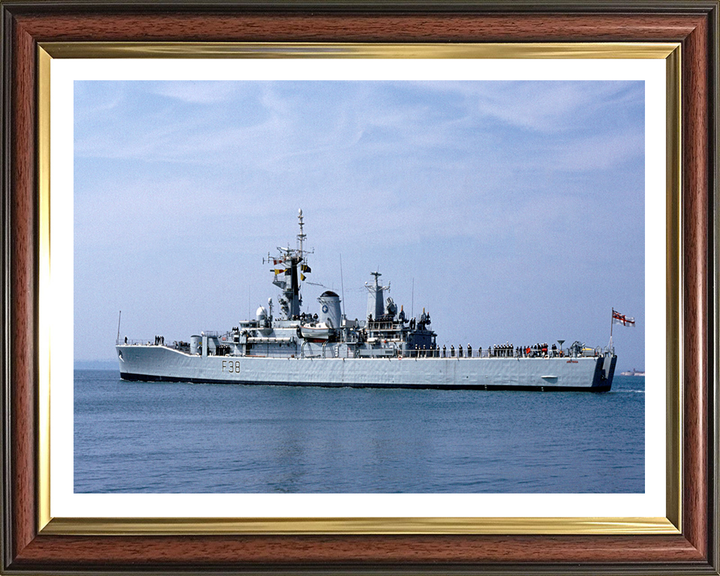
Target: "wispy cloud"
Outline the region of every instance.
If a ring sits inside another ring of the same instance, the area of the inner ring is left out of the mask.
[[[529,130],[552,133],[577,128],[586,123],[588,119],[612,107],[643,107],[644,97],[642,83],[631,84],[623,82],[573,82],[551,81],[529,82],[498,82],[422,82],[422,87],[442,93],[450,99],[462,98],[464,106],[470,114],[499,121],[507,125]]]
[[[232,97],[237,91],[237,84],[232,82],[215,82],[211,81],[181,82],[152,82],[147,84],[147,92],[150,93],[190,104],[216,104],[230,101]]]

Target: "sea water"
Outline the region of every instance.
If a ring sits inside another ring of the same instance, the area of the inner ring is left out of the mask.
[[[616,377],[609,393],[335,388],[127,382],[120,380],[118,371],[76,370],[74,390],[74,490],[79,493],[628,493],[644,493],[644,377]]]

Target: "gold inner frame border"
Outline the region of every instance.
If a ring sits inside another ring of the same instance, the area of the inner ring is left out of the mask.
[[[91,535],[290,534],[522,534],[545,535],[569,534],[586,535],[679,534],[682,530],[682,436],[683,424],[681,271],[682,267],[681,226],[682,155],[681,150],[681,45],[677,43],[616,42],[600,43],[398,44],[322,43],[49,42],[38,44],[38,110],[37,151],[39,235],[39,317],[38,324],[39,376],[37,405],[38,423],[38,529],[41,534]],[[475,518],[94,518],[52,518],[50,511],[50,407],[51,397],[50,364],[49,283],[51,259],[50,232],[50,85],[51,61],[55,58],[319,58],[353,58],[558,59],[664,59],[666,63],[666,318],[666,517],[579,518],[575,517]]]

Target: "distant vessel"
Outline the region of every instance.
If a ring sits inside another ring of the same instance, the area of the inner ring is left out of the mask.
[[[620,373],[621,376],[645,376],[645,372],[643,371],[638,371],[634,368],[630,371],[625,371]]]
[[[257,309],[255,319],[243,321],[225,333],[206,331],[191,336],[190,341],[165,344],[164,336],[156,336],[153,342],[116,341],[121,378],[125,380],[319,386],[389,387],[456,389],[554,390],[603,392],[611,389],[617,357],[611,344],[605,348],[588,348],[578,341],[562,350],[563,340],[558,340],[559,346],[544,344],[517,346],[507,343],[475,351],[471,345],[438,348],[436,333],[429,328],[430,314],[424,310],[418,318],[407,318],[402,305],[399,311],[392,298],[384,296],[389,287],[381,285],[379,272],[372,272],[373,280],[365,285],[368,291],[368,305],[366,321],[350,320],[342,313],[338,294],[328,289],[318,297],[319,313],[301,313],[301,283],[311,271],[304,246],[305,237],[302,210],[298,214],[299,228],[296,248],[278,248],[278,255],[267,260],[273,267],[273,282],[281,291],[278,301],[280,317],[273,316],[273,299]]]

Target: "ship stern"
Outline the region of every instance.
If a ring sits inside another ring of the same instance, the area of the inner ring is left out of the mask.
[[[611,390],[617,360],[617,356],[611,352],[607,352],[598,358],[597,361],[591,389],[592,392],[607,392]]]

